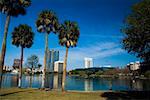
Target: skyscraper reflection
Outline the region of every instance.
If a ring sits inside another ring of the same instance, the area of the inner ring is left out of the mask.
[[[91,79],[85,79],[84,81],[84,85],[85,91],[93,91],[93,80]]]
[[[58,89],[58,83],[59,85],[58,80],[58,74],[54,74],[54,79],[53,83],[54,81],[53,85],[53,89]]]
[[[17,87],[18,85],[18,77],[16,76],[12,76],[11,81],[11,87]]]

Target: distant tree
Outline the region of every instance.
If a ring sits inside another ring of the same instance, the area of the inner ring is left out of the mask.
[[[26,63],[27,67],[29,67],[30,68],[32,73],[33,73],[33,68],[35,68],[39,67],[38,63],[39,65],[39,59],[37,55],[31,55],[31,56],[27,58],[27,62]]]
[[[34,33],[32,32],[32,28],[29,26],[25,24],[22,24],[17,27],[15,27],[13,32],[12,33],[12,44],[18,47],[20,46],[21,48],[21,59],[20,57],[21,61],[19,71],[19,82],[18,87],[21,87],[22,71],[23,56],[24,48],[30,48],[31,47],[33,43]]]
[[[79,28],[76,22],[66,21],[65,20],[64,24],[61,25],[59,32],[59,43],[61,46],[65,46],[66,48],[66,52],[64,60],[63,71],[62,87],[62,91],[66,90],[65,89],[66,72],[67,61],[68,53],[68,49],[71,47],[75,47],[77,44],[79,37],[80,32],[79,34]]]
[[[142,1],[134,5],[133,5],[132,9],[132,13],[126,18],[125,25],[122,30],[125,35],[125,36],[122,41],[123,43],[123,48],[129,52],[130,53],[134,54],[138,57],[145,61],[146,62],[150,62],[150,0],[142,0]]]
[[[41,33],[45,33],[45,49],[44,62],[44,66],[43,77],[42,88],[45,88],[44,84],[44,80],[47,78],[45,76],[46,72],[46,66],[47,58],[48,44],[48,34],[52,33],[50,32],[56,33],[57,33],[57,32],[59,28],[59,24],[58,19],[55,13],[51,10],[45,10],[40,13],[36,22],[37,31]]]
[[[39,70],[42,66],[42,64],[38,64],[38,65]]]
[[[5,14],[7,15],[5,25],[4,31],[4,35],[2,45],[2,49],[0,55],[0,88],[1,86],[2,75],[4,63],[6,50],[7,38],[8,29],[10,21],[10,18],[11,16],[16,17],[19,15],[25,15],[26,13],[26,9],[24,8],[28,8],[26,7],[30,6],[31,2],[31,0],[0,0],[0,12]]]

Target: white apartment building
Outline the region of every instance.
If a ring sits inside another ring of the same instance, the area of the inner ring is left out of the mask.
[[[85,68],[89,68],[93,67],[93,59],[91,58],[84,58],[85,66]]]
[[[54,72],[58,73],[62,73],[63,71],[63,66],[64,62],[62,61],[55,61],[54,66]]]

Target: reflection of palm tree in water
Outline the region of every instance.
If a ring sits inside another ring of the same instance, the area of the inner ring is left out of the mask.
[[[31,88],[35,86],[37,86],[37,88],[40,88],[42,78],[41,75],[30,75],[29,78],[29,83],[28,87],[32,87]]]
[[[32,87],[32,81],[33,77],[32,79],[33,75],[28,76],[30,77],[29,87],[33,88]]]

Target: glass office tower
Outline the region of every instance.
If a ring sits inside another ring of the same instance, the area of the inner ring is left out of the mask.
[[[47,65],[46,71],[49,72],[54,72],[54,62],[59,60],[59,51],[52,50],[48,50],[47,53],[47,63],[46,67]]]

